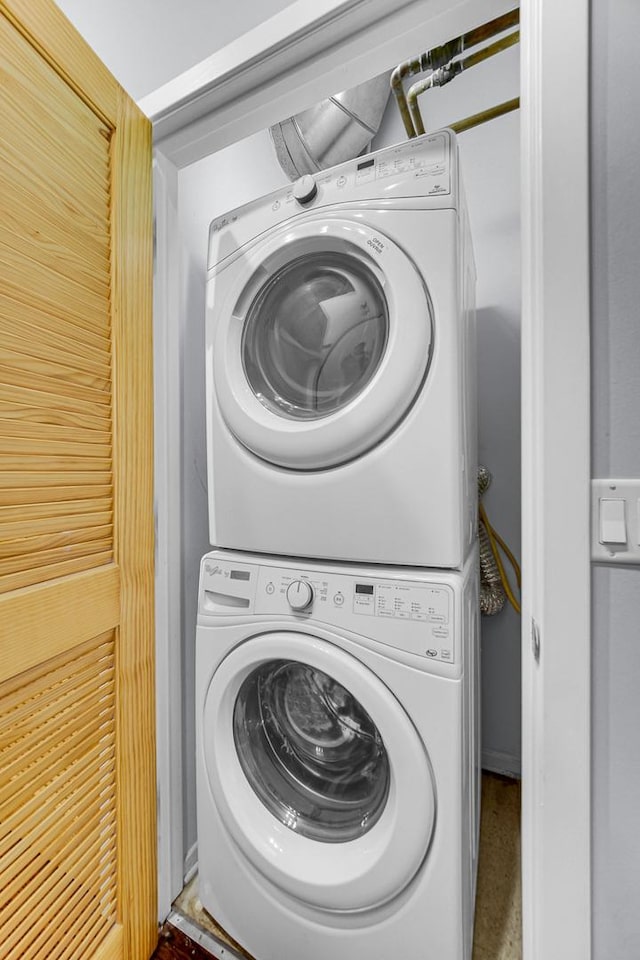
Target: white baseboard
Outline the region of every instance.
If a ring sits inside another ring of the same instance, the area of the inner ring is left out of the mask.
[[[521,763],[520,758],[502,752],[490,750],[483,750],[481,759],[482,763],[482,768],[491,772],[519,779],[521,778]]]

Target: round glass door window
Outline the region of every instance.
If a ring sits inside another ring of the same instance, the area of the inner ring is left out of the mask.
[[[325,673],[307,664],[289,660],[272,660],[253,670],[242,684],[235,702],[233,721],[234,742],[241,766],[252,788],[267,809],[289,828],[306,837],[328,843],[346,842],[362,836],[376,823],[385,807],[390,785],[389,761],[380,733],[369,715],[348,690]]]
[[[387,302],[381,285],[373,273],[354,256],[346,253],[316,253],[300,256],[275,273],[256,296],[247,313],[242,336],[242,358],[245,375],[256,397],[270,410],[282,416],[296,420],[315,419],[326,416],[342,408],[360,393],[374,376],[385,351],[389,325]]]

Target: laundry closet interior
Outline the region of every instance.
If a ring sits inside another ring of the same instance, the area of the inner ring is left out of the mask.
[[[184,37],[157,6],[159,35],[121,58],[153,79],[137,97],[148,159],[153,126],[153,336],[146,337],[146,425],[130,454],[147,453],[149,559],[155,542],[155,642],[150,618],[143,664],[149,694],[155,677],[157,795],[153,795],[153,699],[146,696],[141,746],[126,732],[124,697],[116,703],[118,747],[131,768],[113,775],[124,800],[116,834],[115,872],[140,879],[140,890],[118,892],[113,943],[122,936],[119,910],[155,939],[155,912],[220,958],[253,955],[256,960],[386,960],[400,943],[408,960],[507,960],[590,955],[590,625],[587,497],[589,428],[587,157],[588,6],[578,0],[563,8],[532,0],[521,10],[505,0],[273,0],[266,11],[238,6],[239,29],[217,41],[204,27],[181,63]],[[118,161],[131,182],[102,218],[113,281],[104,294],[117,334],[144,331],[142,308],[119,309],[122,274],[146,286],[132,244],[121,275],[116,242],[137,230],[125,204],[146,196],[146,260],[151,281],[151,184],[126,157],[130,127],[111,120],[94,132],[109,189],[119,189]],[[53,5],[39,9],[11,0],[1,11],[19,51],[27,50],[27,85],[39,71],[96,113],[81,87],[72,31]],[[348,153],[308,171],[285,136],[298,133],[312,152],[301,118],[341,111],[335,134],[363,126],[353,90],[385,88],[394,69],[409,100],[365,110],[371,136]],[[117,77],[123,12],[78,5],[77,26]],[[479,620],[479,557],[501,567],[508,600]],[[123,420],[145,390],[120,372],[119,347],[105,359],[125,401],[112,406]],[[550,80],[548,67],[575,21],[574,69]],[[149,9],[124,6],[127,42],[149,27]],[[144,862],[127,862],[123,838],[138,829],[147,844]],[[130,773],[145,798],[145,831],[124,794]],[[561,462],[567,496],[557,497],[552,467]],[[479,830],[480,770],[484,810],[493,829]],[[125,95],[93,60],[105,89]],[[130,510],[126,477],[118,477],[117,494]],[[155,538],[151,536],[151,458],[153,453]],[[563,356],[576,358],[568,392]],[[557,95],[575,106],[567,115],[553,107]],[[154,66],[178,63],[168,82]],[[59,0],[73,21],[76,0]],[[118,453],[120,473],[135,469]],[[27,125],[33,110],[17,104]],[[472,938],[478,862],[476,933]]]
[[[196,802],[196,627],[201,557],[217,545],[209,536],[205,361],[209,225],[236,208],[291,186],[291,180],[279,162],[274,141],[274,124],[315,105],[311,100],[288,112],[270,116],[268,125],[260,127],[252,116],[244,122],[255,130],[249,136],[224,133],[225,145],[209,153],[200,147],[171,167],[162,160],[163,115],[155,125],[160,137],[155,169],[157,229],[170,239],[159,247],[156,268],[156,472],[158,531],[157,620],[169,643],[158,647],[159,913],[162,920],[182,887],[197,874],[199,853]],[[520,132],[518,108],[460,131],[457,143],[477,275],[476,292],[478,462],[489,470],[492,482],[482,498],[489,517],[516,557],[520,557]],[[481,675],[481,768],[515,785],[521,771],[521,699],[520,618],[508,601],[495,616],[482,616],[480,647]],[[419,103],[427,136],[519,96],[521,46],[516,42],[470,66],[439,87],[423,90]],[[516,8],[513,2],[487,2],[474,12],[465,4],[460,21],[450,12],[434,20],[434,33],[417,34],[402,59],[381,63],[379,55],[369,58],[385,88],[399,60],[418,56]],[[519,956],[519,890],[518,833],[512,800],[501,836],[492,840],[514,852],[515,863],[506,872],[504,941],[498,931],[491,942],[505,960]],[[372,138],[358,158],[359,179],[366,177],[368,154],[411,142],[393,93],[378,111]],[[465,50],[463,43],[442,65],[463,59],[509,37],[516,39],[517,18]],[[294,560],[276,548],[269,560],[295,570],[296,557],[311,570],[316,556],[313,549],[292,551]],[[424,247],[438,251],[439,240],[430,211],[424,209]],[[374,566],[356,563],[364,589],[373,589]],[[140,101],[142,109],[153,118],[162,88]],[[374,559],[382,571],[404,563],[400,552],[385,563],[384,553]],[[241,556],[231,573],[240,575],[261,557]],[[401,251],[406,245],[400,217],[391,232]],[[429,475],[425,475],[425,510],[441,511],[444,503],[429,504]],[[404,91],[430,71],[415,71],[404,79]],[[283,105],[294,100],[285,79],[280,96]],[[393,513],[393,496],[374,509]],[[431,317],[437,344],[441,316]],[[441,803],[446,795],[445,784],[434,784]],[[249,35],[249,46],[260,44],[258,29]],[[356,156],[343,153],[336,162],[356,162]],[[348,207],[350,183],[340,199]],[[393,463],[386,466],[393,492]],[[413,824],[407,822],[402,832],[410,838]],[[361,68],[358,83],[372,76]],[[346,64],[335,75],[351,76]],[[411,578],[411,568],[403,565],[402,576]],[[327,97],[350,87],[326,90]],[[322,185],[322,170],[313,176]],[[203,142],[210,135],[202,125]],[[163,508],[163,497],[174,509]]]
[[[272,135],[266,127],[179,170],[177,177],[177,220],[182,244],[181,331],[181,432],[182,444],[181,511],[182,724],[182,847],[186,876],[190,878],[197,864],[195,712],[193,708],[196,621],[200,559],[212,546],[208,535],[207,458],[205,438],[206,399],[204,361],[208,233],[211,221],[244,204],[287,186],[290,181],[278,161]],[[520,206],[519,112],[515,110],[459,134],[460,167],[466,194],[477,273],[478,463],[485,466],[494,478],[483,500],[491,521],[518,558],[520,554]],[[520,773],[520,620],[508,602],[496,616],[482,618],[481,652],[482,676],[482,767],[516,779]],[[458,76],[445,86],[426,91],[419,100],[428,134],[519,95],[519,47],[516,43]],[[408,140],[396,100],[391,94],[369,149],[373,152]],[[416,40],[415,56],[432,46],[427,36]],[[493,40],[512,34],[513,27],[498,34]],[[514,6],[505,4],[495,14],[505,13]],[[404,82],[407,90],[416,77]]]

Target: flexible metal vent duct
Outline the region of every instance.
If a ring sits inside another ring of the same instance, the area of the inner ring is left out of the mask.
[[[346,91],[338,94],[270,128],[271,135],[280,165],[292,181],[306,174],[311,174],[356,157],[366,148],[378,131],[390,92],[390,74],[386,73]]]

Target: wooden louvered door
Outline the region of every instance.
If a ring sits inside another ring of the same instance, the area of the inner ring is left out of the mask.
[[[156,943],[155,770],[154,738],[151,294],[152,243],[150,126],[50,0],[0,0],[0,960],[147,960]]]

